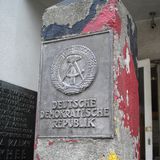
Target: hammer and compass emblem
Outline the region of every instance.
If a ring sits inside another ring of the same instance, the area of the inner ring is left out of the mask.
[[[77,62],[81,60],[82,58],[81,56],[77,55],[71,55],[67,57],[68,67],[66,73],[63,78],[62,81],[63,81],[68,77],[70,80],[70,85],[75,85],[76,83],[76,77],[80,76],[79,77],[83,80],[84,80],[84,75],[83,77],[84,69],[81,70]]]
[[[79,93],[83,91],[88,87],[89,87],[92,82],[95,78],[95,77],[97,70],[97,63],[96,58],[92,51],[88,48],[86,46],[78,45],[74,45],[70,47],[62,51],[62,52],[56,61],[52,63],[51,70],[51,80],[54,85],[55,88],[65,94],[71,95]]]

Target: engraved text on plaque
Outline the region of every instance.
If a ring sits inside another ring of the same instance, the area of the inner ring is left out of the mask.
[[[104,33],[91,34],[89,35],[56,41],[45,42],[43,45],[41,68],[41,78],[39,110],[38,114],[39,122],[39,135],[42,137],[82,137],[109,138],[113,137],[112,111],[113,89],[112,64],[112,52],[113,36],[112,32],[102,32]]]

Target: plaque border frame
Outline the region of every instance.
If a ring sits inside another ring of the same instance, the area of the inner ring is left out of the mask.
[[[38,138],[64,138],[68,139],[72,138],[81,139],[85,138],[96,139],[114,139],[115,135],[115,131],[114,114],[114,109],[113,105],[111,107],[111,112],[110,110],[111,116],[110,124],[111,126],[111,134],[93,135],[83,136],[82,134],[81,136],[79,135],[61,136],[53,136],[55,135],[49,136],[43,136],[39,135],[40,129],[39,125],[40,123],[39,112],[41,100],[41,94],[40,89],[41,87],[42,77],[40,73],[42,72],[43,64],[43,48],[45,48],[45,45],[52,43],[56,43],[61,41],[65,41],[75,39],[86,37],[103,34],[110,34],[110,39],[111,39],[109,44],[110,50],[110,55],[112,60],[111,64],[113,65],[113,60],[114,48],[113,50],[114,38],[113,40],[114,35],[112,30],[108,30],[107,28],[107,30],[95,32],[93,33],[84,33],[77,35],[78,34],[63,36],[60,38],[53,39],[51,40],[41,41],[41,49],[40,62],[39,77],[38,98],[38,106],[36,116],[36,120],[35,137],[38,136]],[[113,103],[114,102],[113,95],[114,84],[113,81],[114,81],[113,76],[113,70],[111,73],[111,77],[112,81],[111,80],[112,90],[112,99],[111,99],[112,105]]]

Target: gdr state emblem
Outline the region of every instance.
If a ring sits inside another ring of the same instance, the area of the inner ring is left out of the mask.
[[[88,87],[90,86],[94,79],[96,74],[97,68],[97,63],[96,58],[92,51],[88,48],[86,46],[78,45],[74,45],[62,51],[62,54],[58,57],[57,61],[52,63],[51,70],[51,80],[56,89],[62,92],[62,93],[70,95],[79,93],[83,91]]]

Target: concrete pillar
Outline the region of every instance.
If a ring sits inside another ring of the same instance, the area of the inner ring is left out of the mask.
[[[138,84],[135,69],[136,71],[136,59],[137,55],[136,36],[136,27],[130,15],[120,0],[67,0],[47,9],[46,10],[43,16],[42,39],[45,42],[49,40],[61,39],[75,35],[84,35],[84,34],[100,32],[107,30],[114,33],[112,45],[113,49],[112,53],[113,57],[112,71],[113,77],[113,89],[108,91],[113,95],[113,100],[111,106],[113,110],[113,118],[114,136],[110,138],[69,138],[64,138],[63,136],[59,138],[52,138],[48,136],[44,138],[39,136],[39,132],[42,121],[37,113],[37,129],[35,144],[35,160],[140,160],[139,146],[139,107],[138,88]],[[46,99],[42,102],[39,95],[40,102],[38,108],[44,107],[41,104],[47,104],[48,96],[54,97],[51,95],[45,95]],[[46,83],[40,83],[40,87],[44,87],[50,91],[48,78]],[[48,46],[46,44],[42,46],[42,51]],[[100,41],[95,45],[101,46],[102,41]],[[101,87],[95,93],[101,93]],[[48,130],[49,125],[43,126]],[[41,75],[41,80],[44,76],[45,72]],[[43,90],[40,89],[40,92],[43,94]],[[38,114],[41,110],[39,109]],[[42,52],[43,57],[44,52]],[[46,66],[50,64],[45,64]]]

